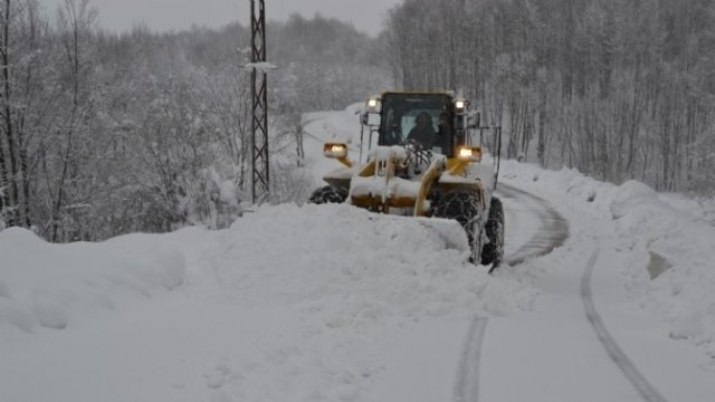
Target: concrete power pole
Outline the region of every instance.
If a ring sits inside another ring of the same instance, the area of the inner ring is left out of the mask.
[[[255,6],[256,0],[251,0],[251,28],[252,36],[251,59],[252,103],[252,200],[253,204],[270,200],[268,133],[267,73],[269,66],[266,59],[266,35],[265,0],[258,0],[259,4],[257,12]]]

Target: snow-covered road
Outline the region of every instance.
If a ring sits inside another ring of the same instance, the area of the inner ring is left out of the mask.
[[[490,321],[488,315],[476,314],[458,323],[453,322],[428,325],[421,329],[400,335],[402,345],[388,354],[386,371],[380,384],[368,400],[421,401],[447,400],[473,402],[480,400],[482,371],[490,371],[489,364],[482,363],[483,348],[491,346],[483,344]],[[505,257],[509,265],[517,266],[527,260],[547,254],[564,243],[568,236],[568,224],[548,202],[528,192],[508,184],[502,184],[498,193],[503,201],[506,217],[506,232]],[[506,400],[497,395],[496,399],[489,398],[484,400]],[[496,366],[503,367],[499,361]]]
[[[539,177],[556,174],[531,172],[516,165],[507,169],[506,182],[522,191],[532,192],[558,210],[569,224],[571,236],[558,248],[546,256],[525,261],[520,266],[533,271],[535,288],[541,293],[531,311],[490,319],[483,339],[480,376],[481,389],[480,400],[499,401],[538,400],[577,401],[702,401],[711,400],[715,390],[713,369],[701,355],[685,345],[674,342],[661,319],[635,306],[623,275],[642,263],[635,246],[624,241],[613,221],[605,221],[593,203],[596,196],[607,198],[608,193],[591,188],[577,188],[587,183],[563,183],[570,193],[567,198],[553,184]],[[542,209],[540,221],[547,227],[559,221]],[[563,182],[568,174],[553,180]]]
[[[252,401],[492,401],[710,401],[715,393],[713,281],[711,243],[715,230],[657,201],[658,194],[634,183],[616,186],[599,183],[572,171],[548,172],[527,164],[504,163],[501,193],[507,213],[507,264],[491,276],[482,268],[465,263],[466,249],[416,219],[376,215],[344,205],[263,207],[243,217],[227,230],[214,232],[192,228],[165,235],[132,234],[97,244],[50,245],[21,229],[0,231],[0,402],[51,401]],[[308,128],[313,133],[348,135],[344,127],[355,121],[354,109],[316,114]],[[331,166],[317,157],[319,143],[309,157],[317,174]]]

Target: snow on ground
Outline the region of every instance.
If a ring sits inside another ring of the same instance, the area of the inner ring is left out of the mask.
[[[597,222],[591,229],[594,234],[599,234],[598,227],[605,228],[607,236],[614,236],[618,244],[618,251],[625,256],[627,263],[618,265],[618,271],[629,296],[638,307],[658,315],[667,323],[668,334],[672,339],[685,340],[703,349],[710,357],[711,369],[715,370],[715,271],[715,227],[709,225],[704,208],[695,208],[695,203],[680,196],[657,193],[642,183],[630,181],[618,186],[593,180],[574,170],[546,171],[534,166],[508,161],[503,165],[503,180],[527,189],[548,199],[564,214],[571,214],[569,221],[579,227],[579,215],[589,217]]]
[[[413,328],[426,325],[449,334],[456,355],[462,338],[461,325],[476,314],[501,315],[529,307],[535,294],[527,281],[509,277],[492,277],[464,262],[467,254],[460,227],[447,221],[436,231],[432,222],[396,217],[387,219],[347,206],[282,206],[261,208],[237,221],[230,229],[217,232],[190,229],[167,235],[129,235],[98,244],[49,245],[20,228],[0,232],[2,292],[0,298],[0,397],[2,401],[226,400],[272,401],[276,400],[337,401],[363,400],[385,366],[384,356]],[[443,384],[451,384],[453,372],[441,373]],[[449,362],[457,357],[436,352]]]
[[[16,331],[32,334],[44,328],[61,330],[83,324],[88,317],[102,314],[132,303],[137,299],[148,299],[171,291],[182,284],[186,268],[183,254],[172,246],[163,236],[141,235],[122,236],[103,243],[75,243],[67,245],[48,244],[27,230],[12,228],[0,232],[0,331],[0,339],[9,332]]]
[[[708,198],[707,196],[689,195],[678,193],[659,193],[659,199],[675,209],[683,211],[701,218],[710,225],[715,227],[715,198]]]
[[[454,399],[455,383],[470,387],[482,381],[482,400],[640,400],[591,333],[579,301],[578,284],[588,256],[597,254],[593,278],[594,300],[606,324],[631,359],[669,400],[702,401],[711,396],[715,332],[715,274],[712,265],[714,230],[702,213],[693,213],[670,195],[665,197],[634,181],[618,186],[598,182],[571,170],[545,171],[529,164],[503,163],[502,181],[544,198],[568,220],[571,237],[555,252],[488,275],[484,269],[466,264],[464,237],[455,223],[380,216],[346,206],[285,205],[257,208],[221,232],[192,228],[165,235],[132,234],[96,244],[50,245],[21,228],[0,231],[0,402],[41,401],[429,401]],[[355,105],[345,111],[308,115],[306,150],[311,168],[318,176],[338,165],[321,157],[323,139],[359,137]],[[506,198],[507,253],[515,252],[544,223],[519,198]],[[464,354],[474,327],[488,317],[479,378],[464,377],[459,368],[470,367]]]
[[[715,314],[715,299],[713,295],[715,272],[711,260],[715,231],[712,226],[715,207],[712,200],[695,200],[676,194],[658,194],[641,183],[629,182],[621,186],[598,182],[572,170],[545,171],[535,166],[506,162],[503,167],[502,180],[525,187],[550,200],[558,207],[566,201],[575,201],[576,215],[585,210],[600,221],[611,223],[621,241],[635,251],[633,264],[623,274],[633,298],[645,308],[667,316],[673,327],[672,336],[676,338],[686,338],[705,348],[711,355],[715,355],[715,336],[713,321]],[[321,112],[310,116],[306,130],[313,133],[323,133],[323,137],[315,136],[316,143],[305,151],[322,167],[316,170],[319,175],[338,166],[336,162],[322,157],[319,138],[343,140],[358,144],[359,125],[356,115],[360,105],[356,104],[342,112]],[[538,226],[538,222],[515,222],[507,220],[508,232],[523,231]],[[529,215],[519,213],[520,205],[506,205],[513,218],[529,220]],[[650,275],[671,266],[664,276],[651,279]],[[508,253],[515,242],[507,243]]]

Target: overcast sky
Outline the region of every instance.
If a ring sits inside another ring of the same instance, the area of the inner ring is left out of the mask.
[[[134,23],[144,22],[150,29],[163,31],[189,28],[193,24],[211,27],[218,27],[237,20],[244,25],[249,24],[250,0],[90,0],[90,5],[99,10],[99,24],[105,28],[117,31],[130,29]],[[373,35],[380,30],[387,11],[402,0],[265,0],[268,20],[286,20],[290,14],[297,12],[309,18],[318,12],[325,17],[331,17],[350,22],[358,29]],[[58,5],[65,0],[39,0],[40,4],[53,16]]]

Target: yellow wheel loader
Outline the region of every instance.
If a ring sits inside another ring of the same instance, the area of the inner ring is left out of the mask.
[[[490,265],[492,270],[502,262],[504,238],[504,216],[501,201],[493,195],[497,181],[499,158],[498,148],[494,157],[487,154],[483,142],[484,127],[479,127],[479,114],[471,111],[469,102],[449,92],[386,92],[367,100],[361,119],[362,127],[359,159],[355,160],[348,158],[348,144],[333,142],[324,144],[324,156],[338,160],[344,166],[323,177],[327,185],[314,191],[309,201],[316,204],[345,202],[377,212],[419,217],[432,217],[456,220],[465,229],[470,249],[470,261],[476,264]],[[497,148],[500,143],[500,131],[497,126],[493,132],[493,143]],[[368,139],[363,135],[367,129]],[[363,161],[363,149],[366,156]]]

